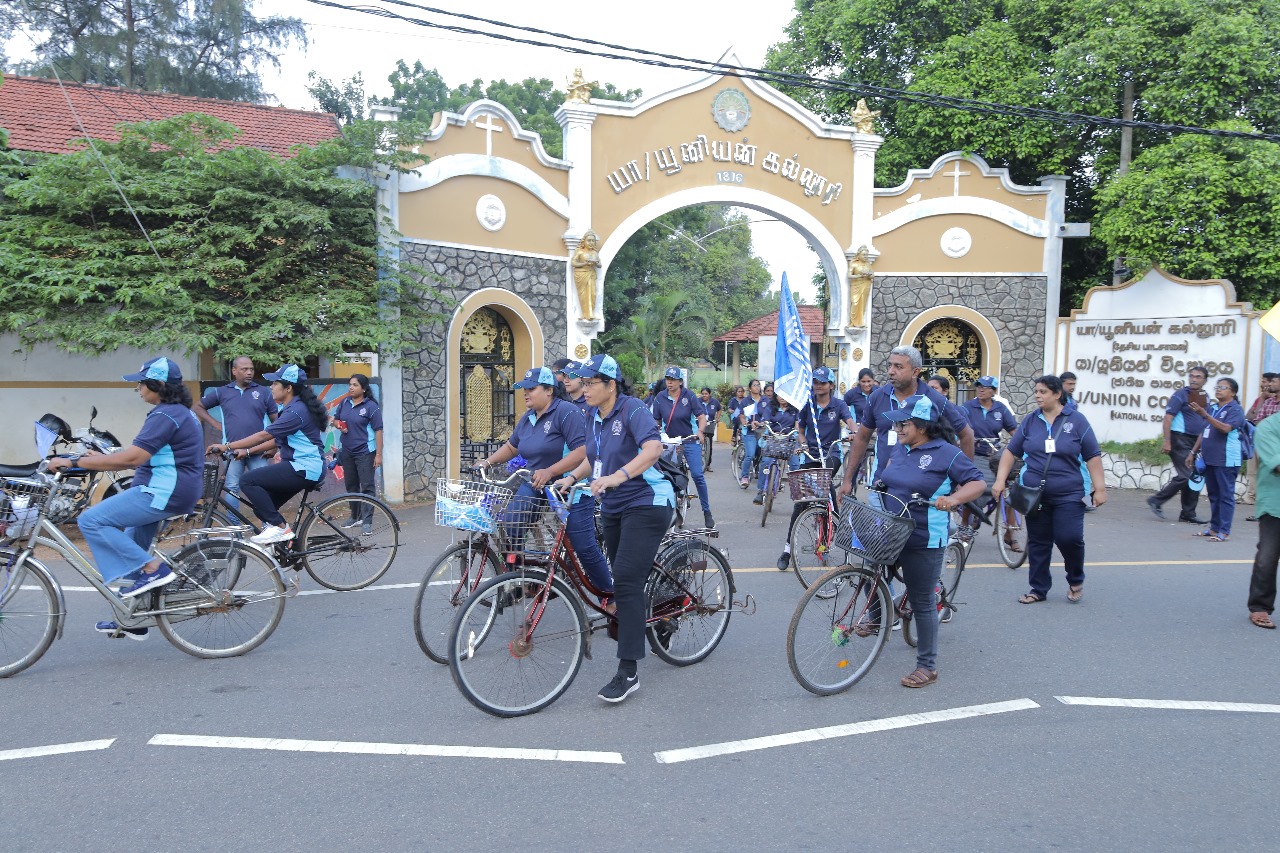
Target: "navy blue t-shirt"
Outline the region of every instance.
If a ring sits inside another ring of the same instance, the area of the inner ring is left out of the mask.
[[[763,394],[759,401],[754,400],[749,394],[740,401],[739,409],[735,415],[744,432],[748,430],[752,420],[760,422],[766,421],[772,412],[772,408]],[[742,413],[751,406],[755,407],[751,415],[747,416]]]
[[[718,399],[713,396],[707,401],[703,403],[699,397],[699,405],[701,408],[701,413],[706,415],[708,424],[715,424],[717,420],[722,407]]]
[[[842,399],[832,395],[826,406],[818,409],[817,419],[817,434],[815,435],[812,412],[813,402],[808,403],[800,410],[796,423],[811,455],[816,458],[820,440],[824,453],[828,456],[837,455],[832,446],[840,439],[842,426],[847,421],[852,420],[852,414]]]
[[[1200,451],[1206,465],[1230,467],[1239,467],[1242,462],[1240,431],[1245,422],[1244,410],[1238,401],[1233,400],[1222,407],[1215,403],[1209,407],[1210,414],[1216,419],[1230,424],[1233,428],[1229,433],[1222,433],[1206,419],[1201,419],[1204,424]]]
[[[846,392],[843,398],[844,402],[850,409],[856,420],[861,421],[866,406],[870,398],[870,394],[863,393],[860,385],[856,384]],[[876,390],[874,387],[872,393]]]
[[[905,503],[914,495],[931,501],[954,492],[961,484],[983,479],[982,475],[961,449],[939,438],[924,443],[914,448],[899,444],[892,448],[889,462],[879,477],[886,485],[889,493]],[[946,545],[949,538],[949,513],[930,506],[912,506],[908,510],[917,523],[905,547],[922,548],[938,548]],[[885,508],[900,509],[898,505],[890,501]]]
[[[682,386],[674,400],[666,389],[659,390],[649,405],[654,419],[668,436],[674,438],[691,436],[698,432],[697,419],[703,412],[702,404],[688,388]]]
[[[1190,389],[1184,386],[1172,394],[1166,409],[1166,414],[1173,416],[1171,421],[1170,428],[1172,432],[1180,432],[1194,436],[1201,435],[1207,422],[1204,417],[1194,412],[1189,406],[1188,393]]]
[[[323,461],[324,443],[320,431],[315,425],[310,412],[302,400],[295,397],[289,404],[281,409],[275,421],[265,428],[273,437],[280,452],[281,460],[303,474],[306,479],[317,482],[322,479],[324,468]]]
[[[953,430],[959,435],[970,423],[960,407],[951,405],[944,397],[918,379],[916,392],[900,403],[895,396],[892,383],[886,383],[873,391],[859,423],[876,432],[874,481],[879,479],[884,467],[888,460],[890,448],[896,444],[896,433],[892,431],[893,424],[886,416],[895,409],[914,405],[922,396],[927,397],[947,419]]]
[[[1034,411],[1025,417],[1006,449],[1015,456],[1022,458],[1025,464],[1019,478],[1022,484],[1035,487],[1045,480],[1044,495],[1067,498],[1083,498],[1088,475],[1086,465],[1087,461],[1100,455],[1100,447],[1088,421],[1073,405],[1063,409],[1055,420],[1052,429],[1040,410]],[[1052,434],[1054,441],[1054,454],[1045,453],[1046,441]]]
[[[348,396],[343,399],[332,416],[345,423],[348,429],[340,435],[340,447],[350,455],[360,457],[377,452],[375,433],[383,430],[382,412],[376,401],[366,395],[358,405]]]
[[[149,412],[132,444],[151,454],[147,463],[136,469],[131,486],[152,496],[151,507],[178,515],[192,512],[200,496],[204,453],[203,430],[194,413],[185,406],[173,403],[161,403]]]
[[[535,471],[549,467],[560,461],[566,455],[584,444],[586,422],[585,418],[575,403],[554,398],[540,416],[531,408],[518,420],[514,431],[508,441],[528,463],[528,470]]]
[[[1016,418],[1005,404],[993,399],[989,410],[984,408],[976,397],[965,402],[961,406],[974,433],[975,439],[998,439],[1002,431],[1011,433],[1016,430],[1018,423]],[[975,441],[975,455],[989,456],[992,448],[984,441]]]
[[[223,427],[223,443],[238,441],[260,432],[270,423],[269,413],[275,412],[277,406],[268,388],[253,382],[243,390],[234,382],[227,385],[208,389],[199,401],[206,410],[220,408]]]
[[[659,440],[658,428],[649,409],[640,400],[620,394],[610,415],[602,418],[597,407],[592,408],[588,419],[586,439],[587,457],[594,480],[597,461],[600,476],[607,476],[620,470],[637,456],[644,442]],[[674,507],[674,491],[666,480],[651,466],[640,476],[635,476],[615,488],[604,493],[601,503],[601,511],[613,515],[632,508],[659,506]]]

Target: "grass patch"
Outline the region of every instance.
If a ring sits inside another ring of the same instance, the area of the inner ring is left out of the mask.
[[[1110,441],[1104,442],[1100,445],[1103,452],[1128,460],[1158,467],[1169,463],[1169,456],[1161,451],[1162,439],[1147,439],[1134,442],[1122,442]]]

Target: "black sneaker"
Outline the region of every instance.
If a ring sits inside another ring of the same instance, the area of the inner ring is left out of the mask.
[[[777,567],[779,571],[787,571],[790,567],[791,563],[790,558],[790,552],[784,552],[779,557],[777,561]]]
[[[1163,519],[1164,515],[1161,505],[1154,496],[1148,498],[1146,502],[1148,506],[1156,517]]]
[[[753,504],[758,505],[762,505],[764,496],[763,495],[763,490],[757,492],[757,494],[753,500]]]
[[[707,528],[712,529],[716,526],[714,518],[710,511],[704,511],[704,526]]]
[[[599,698],[611,703],[617,703],[621,702],[638,688],[638,675],[627,678],[619,672],[614,677],[598,694]]]
[[[1208,520],[1199,518],[1193,515],[1188,516],[1186,515],[1179,515],[1179,522],[1201,525],[1209,524]]]
[[[120,627],[116,621],[98,621],[95,626],[96,631],[107,635],[112,638],[126,638],[141,641],[145,641],[150,631],[147,627],[137,628]]]

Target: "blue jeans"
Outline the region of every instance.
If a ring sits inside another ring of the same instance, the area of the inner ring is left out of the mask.
[[[251,471],[266,466],[270,464],[264,456],[259,455],[241,459],[236,459],[228,462],[226,471],[225,488],[230,493],[224,496],[227,504],[234,509],[239,510],[240,504],[238,497],[240,493],[239,486],[242,475],[245,471]]]
[[[614,581],[608,564],[596,538],[595,521],[595,502],[593,497],[588,493],[582,495],[575,504],[571,506],[566,527],[567,536],[591,584],[604,593],[614,593]]]
[[[1051,587],[1050,560],[1055,544],[1062,556],[1068,584],[1072,586],[1083,584],[1085,578],[1084,565],[1085,548],[1084,535],[1084,506],[1081,500],[1083,496],[1079,491],[1067,495],[1055,496],[1045,495],[1040,508],[1025,517],[1028,539],[1027,547],[1030,591],[1046,597]]]
[[[705,479],[702,455],[702,449],[700,441],[684,443],[681,448],[689,468],[689,472],[698,493],[703,513],[710,512],[709,495],[707,484]]]
[[[742,441],[745,453],[741,471],[739,475],[740,479],[747,479],[750,473],[751,467],[756,455],[758,447],[758,439],[754,433],[748,431],[743,433],[742,437]]]
[[[1208,493],[1211,512],[1209,529],[1226,536],[1230,534],[1235,510],[1235,483],[1239,470],[1238,466],[1232,467],[1212,465],[1206,465],[1204,474],[1205,478],[1205,489]]]
[[[942,568],[944,548],[909,548],[902,552],[899,562],[908,600],[911,605],[917,636],[917,667],[932,671],[937,669],[937,652],[939,617],[935,594]]]
[[[135,487],[123,491],[83,511],[78,519],[78,525],[95,560],[99,572],[105,582],[110,582],[138,570],[152,559],[148,551],[160,522],[178,513],[151,507],[152,495]]]

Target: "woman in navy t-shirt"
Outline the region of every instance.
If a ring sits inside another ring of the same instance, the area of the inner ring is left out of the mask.
[[[1234,486],[1242,460],[1240,433],[1245,424],[1245,414],[1237,398],[1238,384],[1233,378],[1223,377],[1216,380],[1214,390],[1216,402],[1207,410],[1196,402],[1187,404],[1193,411],[1205,419],[1205,425],[1187,458],[1188,468],[1194,468],[1195,453],[1200,452],[1205,466],[1205,488],[1209,496],[1211,515],[1209,526],[1198,535],[1212,542],[1225,542],[1231,533],[1235,504]]]
[[[371,395],[371,386],[367,375],[356,373],[349,378],[348,394],[342,399],[332,417],[333,424],[340,432],[338,459],[343,468],[344,482],[349,493],[362,493],[372,497],[376,496],[376,469],[382,465],[383,421],[381,409]],[[373,505],[367,502],[351,503],[352,518],[344,527],[362,526],[362,534],[372,535]]]

